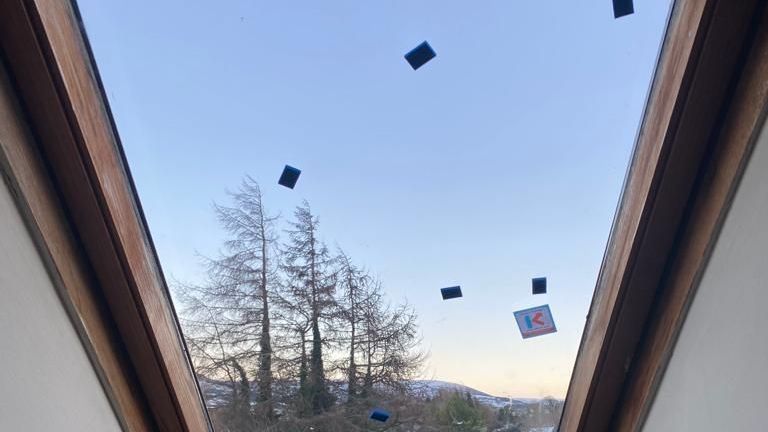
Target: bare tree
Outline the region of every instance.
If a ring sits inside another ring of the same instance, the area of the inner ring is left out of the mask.
[[[420,343],[418,332],[417,316],[413,308],[407,304],[398,305],[394,308],[384,300],[380,281],[373,281],[368,284],[366,299],[360,305],[363,317],[360,337],[356,340],[362,357],[359,367],[364,369],[362,380],[362,396],[370,395],[376,384],[401,393],[408,390],[407,382],[421,371],[425,355],[417,349]]]
[[[339,315],[343,324],[343,330],[346,334],[342,337],[342,341],[348,346],[349,350],[345,367],[347,384],[347,399],[350,403],[358,394],[358,375],[356,358],[359,341],[359,332],[365,321],[365,304],[371,301],[370,285],[374,282],[372,277],[366,272],[353,264],[350,257],[340,249],[338,255],[339,270],[338,275],[338,283],[342,291],[339,301]]]
[[[285,274],[287,287],[285,303],[294,309],[293,314],[308,316],[311,335],[311,346],[306,381],[300,388],[300,393],[313,414],[318,414],[327,410],[333,404],[333,398],[328,389],[325,375],[323,353],[323,343],[321,325],[332,320],[335,306],[335,276],[333,271],[334,261],[327,248],[318,238],[318,219],[311,212],[309,205],[306,201],[294,211],[295,221],[290,222],[290,229],[287,230],[288,240],[283,249],[283,270]],[[304,349],[304,333],[301,333],[302,343],[300,348]],[[303,350],[302,361],[306,361],[306,352]]]
[[[311,312],[301,298],[294,298],[289,283],[281,289],[280,295],[276,298],[275,327],[281,336],[275,346],[275,350],[279,374],[284,379],[297,381],[299,386],[299,398],[292,401],[298,411],[305,415],[311,413],[311,406],[307,403],[308,399],[306,391],[309,372],[309,356],[307,350],[307,345],[312,326]]]
[[[186,306],[183,310],[181,322],[184,327],[186,340],[191,353],[195,361],[195,369],[199,376],[226,380],[234,391],[234,387],[237,381],[237,372],[233,367],[232,361],[237,358],[238,354],[229,343],[230,335],[230,329],[235,326],[225,315],[216,313],[215,306],[209,306],[193,294],[204,289],[201,287],[186,285],[179,292],[181,303]]]
[[[318,235],[318,220],[306,202],[295,210],[294,219],[286,222],[284,241],[278,246],[276,218],[269,216],[263,207],[261,191],[255,181],[247,177],[232,197],[231,206],[215,205],[214,210],[228,236],[217,258],[203,258],[208,277],[200,284],[183,286],[181,291],[182,321],[199,377],[209,378],[214,392],[221,393],[220,380],[224,380],[232,396],[222,405],[219,393],[212,415],[222,430],[239,431],[262,429],[273,430],[368,430],[367,409],[371,403],[386,404],[396,413],[384,429],[403,430],[420,423],[421,401],[410,396],[408,381],[421,371],[424,356],[418,349],[419,341],[415,310],[407,304],[393,306],[385,299],[381,282],[342,251],[333,257]],[[337,406],[331,388],[344,382],[348,383],[347,404]],[[251,392],[257,402],[252,408]],[[252,392],[250,376],[256,384]]]
[[[273,382],[272,361],[273,357],[270,312],[270,302],[276,283],[276,237],[273,229],[276,218],[268,215],[263,205],[262,194],[258,185],[252,178],[247,177],[237,192],[230,193],[234,203],[231,207],[214,205],[215,211],[220,223],[229,236],[219,257],[214,259],[204,259],[207,266],[208,282],[201,286],[188,286],[184,288],[186,325],[190,328],[198,361],[208,366],[201,369],[217,375],[211,368],[221,368],[233,383],[242,381],[242,373],[249,364],[256,372],[258,409],[268,418],[273,417],[272,386]],[[239,368],[236,379],[229,369],[231,364],[237,364]],[[215,362],[211,353],[218,353]]]

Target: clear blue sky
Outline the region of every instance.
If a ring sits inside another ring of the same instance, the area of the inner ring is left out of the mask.
[[[425,347],[431,354],[427,376],[466,384],[500,396],[564,396],[670,7],[668,0],[638,0],[635,15],[614,21],[610,0],[368,1],[125,1],[79,0],[80,7],[162,264],[168,277],[188,281],[201,277],[195,252],[214,256],[223,238],[212,211],[211,202],[226,202],[225,189],[235,189],[247,173],[261,183],[269,210],[287,216],[305,198],[321,218],[321,232],[328,245],[338,245],[382,278],[392,299],[412,302],[420,315]],[[559,333],[521,341],[512,311],[549,302]],[[438,57],[414,72],[401,56],[424,39],[430,41]],[[293,192],[275,184],[286,162],[304,171]],[[548,276],[550,295],[530,296],[530,277]],[[442,303],[439,287],[461,284],[465,298]]]

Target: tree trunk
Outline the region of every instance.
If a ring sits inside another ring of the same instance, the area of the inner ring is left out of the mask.
[[[373,382],[372,371],[372,353],[370,347],[370,343],[367,350],[367,356],[366,373],[363,382],[363,389],[362,393],[364,397],[368,397],[371,394]]]
[[[325,412],[330,405],[330,398],[325,384],[324,370],[322,354],[322,341],[319,322],[320,314],[319,283],[316,264],[316,248],[314,234],[314,227],[310,225],[310,275],[312,322],[312,348],[310,358],[309,378],[311,407],[314,414]]]
[[[351,280],[348,280],[350,296],[350,314],[349,312],[351,326],[350,347],[349,357],[348,382],[348,402],[351,402],[356,396],[357,391],[356,384],[356,372],[355,355],[356,319],[355,296],[354,287]]]
[[[357,381],[356,366],[354,356],[355,356],[354,343],[354,326],[352,332],[352,341],[350,349],[349,365],[347,377],[348,381],[348,402],[350,402],[356,397],[357,393]]]
[[[272,353],[270,331],[270,322],[268,308],[268,302],[265,297],[263,301],[262,331],[259,343],[260,347],[258,378],[258,401],[264,404],[265,413],[268,418],[273,418],[272,387],[272,374],[271,369],[272,357]],[[263,294],[266,296],[266,289]]]
[[[312,343],[312,350],[310,358],[310,372],[311,404],[313,413],[318,414],[327,410],[330,405],[329,395],[325,384],[324,370],[322,356],[322,343],[318,319],[313,317],[312,330],[313,334]]]
[[[262,212],[261,217],[261,261],[262,266],[261,275],[261,289],[262,311],[261,334],[259,343],[260,349],[258,377],[258,384],[259,390],[258,397],[258,401],[264,405],[265,414],[267,418],[273,418],[272,388],[272,374],[271,369],[272,357],[272,353],[270,329],[269,304],[267,282],[268,261],[267,254],[267,242],[264,217]]]

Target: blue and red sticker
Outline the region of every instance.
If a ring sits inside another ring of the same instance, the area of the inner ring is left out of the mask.
[[[514,312],[514,315],[523,339],[534,337],[556,332],[557,330],[549,305],[544,305]]]

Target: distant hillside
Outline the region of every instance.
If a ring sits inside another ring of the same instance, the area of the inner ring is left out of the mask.
[[[500,408],[509,405],[519,408],[523,408],[532,402],[536,402],[539,400],[520,399],[516,399],[505,397],[495,396],[461,384],[454,383],[437,380],[414,380],[412,386],[413,390],[418,394],[424,397],[435,397],[440,391],[458,391],[463,393],[467,392],[477,401],[485,405],[495,408]]]
[[[437,380],[413,380],[410,386],[416,395],[425,398],[433,398],[443,391],[458,391],[463,393],[468,392],[477,402],[496,409],[509,406],[519,409],[538,403],[539,399],[521,398],[512,398],[495,396],[461,384],[454,383]],[[229,383],[225,381],[219,381],[200,377],[200,386],[208,406],[214,408],[226,404],[231,396],[231,388]],[[274,391],[276,397],[294,392],[297,388],[297,383],[290,381],[276,381]],[[342,383],[331,383],[333,392],[341,399],[346,391],[346,385]],[[255,396],[255,383],[251,384]]]

